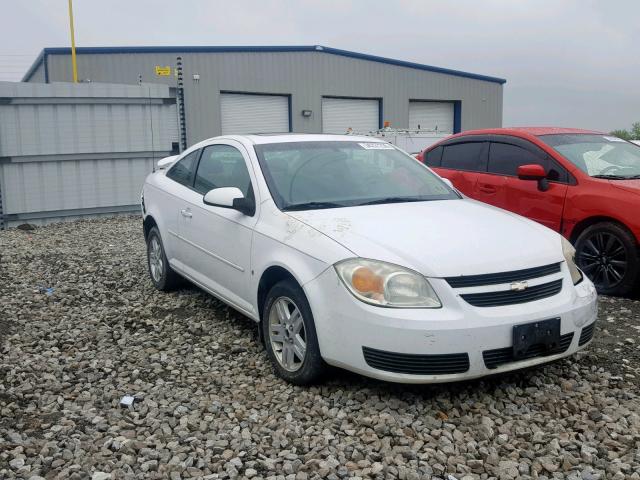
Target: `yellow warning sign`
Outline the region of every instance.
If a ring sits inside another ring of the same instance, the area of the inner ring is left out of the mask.
[[[169,66],[155,66],[155,74],[158,76],[170,76],[171,74],[171,67]]]

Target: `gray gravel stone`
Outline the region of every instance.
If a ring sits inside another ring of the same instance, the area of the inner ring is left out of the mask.
[[[102,472],[94,472],[91,477],[91,480],[108,480],[112,478],[112,476],[110,473]]]
[[[290,386],[274,376],[251,321],[187,283],[177,293],[157,293],[148,279],[139,217],[123,217],[0,232],[0,478],[124,480],[140,478],[181,480],[186,478],[302,480],[355,478],[446,479],[482,480],[519,478],[592,480],[610,478],[640,479],[640,370],[640,351],[636,342],[640,328],[640,302],[603,297],[600,301],[601,326],[588,349],[576,357],[522,372],[456,384],[421,386],[387,384],[336,370],[324,385],[302,388]],[[126,393],[138,399],[131,408],[119,408],[119,401]]]
[[[9,463],[9,466],[14,470],[18,470],[24,466],[25,465],[25,461],[23,457],[18,457],[20,458],[16,458],[12,459]]]

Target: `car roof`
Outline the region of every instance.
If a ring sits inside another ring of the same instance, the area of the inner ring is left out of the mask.
[[[374,137],[359,135],[314,134],[286,133],[270,134],[262,134],[232,135],[225,135],[217,138],[221,138],[232,139],[240,141],[249,141],[250,143],[257,144],[283,143],[287,142],[340,141],[363,142],[372,143],[386,143],[384,140]],[[208,140],[211,141],[216,139],[214,138]]]
[[[540,126],[536,127],[533,126],[529,127],[511,127],[488,129],[484,129],[470,130],[454,135],[454,137],[468,135],[481,135],[495,134],[500,135],[529,136],[537,136],[553,134],[605,134],[601,132],[583,129],[559,127]]]

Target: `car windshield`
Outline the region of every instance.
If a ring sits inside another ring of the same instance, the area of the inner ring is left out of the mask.
[[[552,134],[539,136],[542,140],[574,164],[584,172],[593,177],[620,179],[640,178],[640,147],[634,144],[613,136],[590,134]]]
[[[274,201],[281,210],[299,210],[346,207],[370,204],[459,199],[459,195],[438,177],[413,158],[386,143],[347,141],[311,141],[307,142],[290,142],[256,145],[255,149]]]

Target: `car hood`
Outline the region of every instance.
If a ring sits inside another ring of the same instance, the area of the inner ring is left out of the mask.
[[[442,277],[503,272],[540,266],[564,260],[559,235],[548,228],[524,218],[497,208],[468,199],[390,204],[292,212],[287,212],[291,216],[328,236],[352,252],[355,256],[386,261],[411,268],[429,277]]]
[[[615,187],[619,189],[638,194],[640,195],[640,179],[631,179],[627,180],[609,180],[610,184]]]

